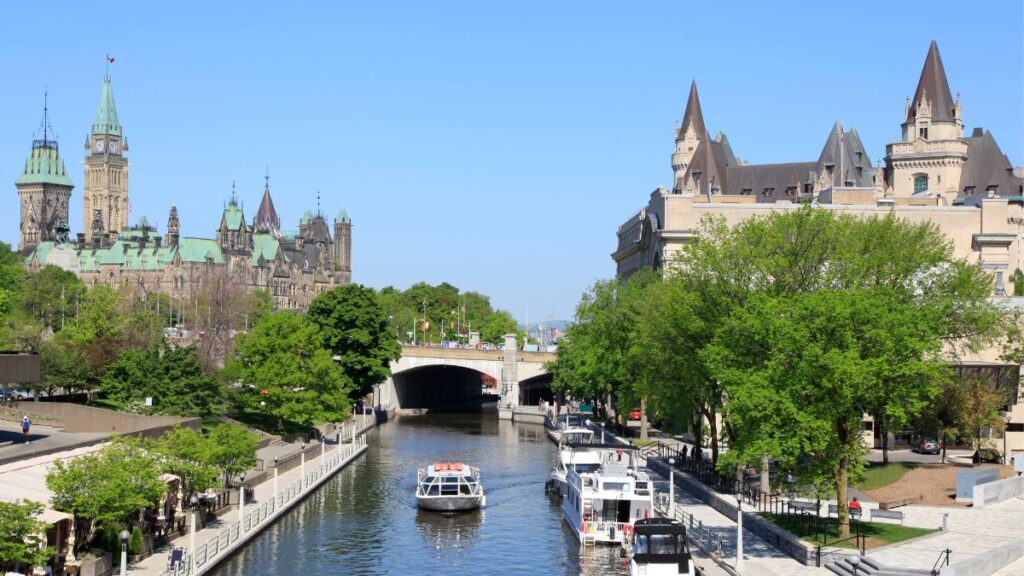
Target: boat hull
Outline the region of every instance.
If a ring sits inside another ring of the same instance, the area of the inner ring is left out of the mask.
[[[480,508],[484,502],[484,496],[482,494],[473,496],[417,496],[417,504],[419,508],[427,510],[447,512],[466,511]]]

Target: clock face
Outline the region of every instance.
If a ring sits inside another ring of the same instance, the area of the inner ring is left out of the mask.
[[[104,150],[105,145],[105,141],[101,139],[97,139],[94,143],[94,148],[96,152],[103,152]]]
[[[119,148],[119,145],[117,141],[111,141],[109,147],[109,151],[112,153],[117,153]]]

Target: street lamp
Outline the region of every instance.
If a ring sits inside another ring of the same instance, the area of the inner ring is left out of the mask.
[[[198,508],[199,500],[197,496],[193,494],[190,499],[191,519],[190,539],[189,560],[189,574],[195,574],[196,567],[195,565],[196,543],[196,512]]]
[[[305,440],[300,443],[300,462],[301,488],[305,489],[305,482],[306,478],[305,471]]]
[[[734,567],[737,572],[741,572],[743,565],[743,522],[742,499],[742,487],[740,486],[736,493],[737,509],[737,532],[736,555],[736,559]]]
[[[277,505],[278,491],[278,456],[274,456],[274,467],[273,486],[273,490],[275,509]]]
[[[240,476],[239,489],[239,519],[240,531],[245,531],[244,522],[245,487],[244,484],[245,475],[243,472]]]
[[[1008,450],[1007,438],[1009,427],[1011,419],[1011,412],[1007,411],[1002,413],[1002,417],[1006,424],[1003,430],[1003,442],[1004,446],[1003,453],[1003,464],[1009,466],[1010,462]]]
[[[119,535],[121,542],[120,574],[120,576],[125,576],[126,572],[127,556],[127,546],[130,533],[125,529],[120,532]]]

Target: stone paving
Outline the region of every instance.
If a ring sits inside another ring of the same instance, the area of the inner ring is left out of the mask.
[[[869,555],[888,565],[910,568],[931,569],[941,552],[948,548],[952,550],[951,563],[957,563],[982,554],[999,546],[1024,538],[1024,499],[1014,498],[999,503],[988,505],[983,508],[964,508],[929,506],[908,506],[899,508],[905,513],[904,524],[909,526],[926,527],[942,527],[943,515],[948,513],[947,530],[933,535],[871,551]],[[1024,573],[1024,566],[1018,561],[1018,574]]]

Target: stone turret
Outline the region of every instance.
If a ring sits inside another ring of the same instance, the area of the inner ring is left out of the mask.
[[[343,207],[339,211],[334,221],[334,260],[336,269],[341,277],[341,282],[346,283],[351,283],[351,231],[352,227],[351,220]]]
[[[165,241],[168,247],[174,247],[179,244],[180,236],[180,226],[177,209],[175,205],[172,205],[170,211],[167,224],[167,232]]]
[[[56,224],[68,221],[68,205],[74,185],[66,173],[64,162],[59,153],[58,144],[50,133],[47,107],[44,103],[42,130],[42,138],[33,140],[32,150],[21,175],[15,182],[21,204],[20,223],[19,250],[26,254],[41,242],[55,240],[57,233]]]
[[[103,227],[102,233],[114,233],[128,227],[129,209],[128,182],[128,162],[124,154],[129,149],[118,117],[110,76],[105,76],[96,116],[85,145],[86,155],[84,165],[83,226],[89,239],[94,232],[92,224],[96,210],[100,210]]]
[[[684,176],[700,143],[708,140],[695,81],[692,81],[691,87],[682,123],[676,133],[676,146],[671,158],[673,173],[674,190],[678,193],[685,187]]]

